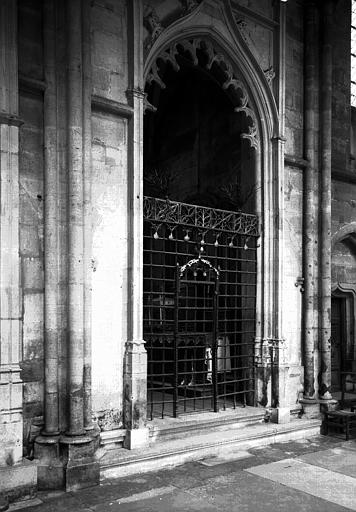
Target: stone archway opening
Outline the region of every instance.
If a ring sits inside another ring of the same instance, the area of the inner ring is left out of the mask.
[[[354,226],[347,226],[343,230],[334,237],[334,241],[332,253],[332,282],[331,315],[331,379],[332,391],[336,397],[341,390],[342,386],[342,378],[346,378],[346,392],[356,394],[356,378],[354,372],[356,372],[356,345],[355,341],[356,323],[356,237]]]
[[[236,78],[231,68],[206,40],[197,39],[172,44],[154,63],[146,81],[146,109],[144,125],[144,335],[148,356],[148,418],[171,416],[194,411],[223,409],[255,404],[254,348],[256,296],[256,264],[258,221],[255,215],[256,181],[255,147],[258,143],[257,125],[241,81]]]

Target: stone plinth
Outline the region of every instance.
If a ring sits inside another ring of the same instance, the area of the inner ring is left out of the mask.
[[[67,491],[71,491],[99,484],[99,462],[95,459],[96,437],[84,436],[73,437],[69,436],[53,437],[40,436],[36,439],[35,446],[35,455],[38,459],[38,488],[42,490],[59,489],[64,489]]]
[[[0,466],[0,500],[12,502],[19,499],[30,496],[31,497],[34,495],[37,489],[37,461],[30,461],[25,459],[17,464],[10,466]]]
[[[300,400],[300,404],[302,405],[303,417],[303,418],[310,419],[317,419],[321,418],[320,409],[320,405],[319,400],[313,399],[304,398]]]

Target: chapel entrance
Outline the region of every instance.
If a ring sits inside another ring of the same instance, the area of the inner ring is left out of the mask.
[[[255,326],[257,218],[253,215],[219,210],[149,197],[144,198],[144,335],[148,357],[148,419],[201,411],[216,411],[234,407],[255,404],[254,346]]]
[[[144,273],[143,333],[148,357],[147,380],[147,419],[179,416],[189,412],[222,410],[233,407],[255,404],[254,347],[255,329],[258,219],[256,215],[256,189],[260,194],[260,187],[256,182],[256,121],[253,110],[247,104],[247,95],[240,79],[207,38],[180,40],[160,54],[146,77],[146,110],[144,119]]]

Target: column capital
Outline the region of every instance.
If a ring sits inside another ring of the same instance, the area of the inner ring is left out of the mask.
[[[129,101],[132,102],[136,99],[144,101],[144,100],[146,96],[145,92],[139,87],[135,88],[131,88],[126,90],[126,95]]]

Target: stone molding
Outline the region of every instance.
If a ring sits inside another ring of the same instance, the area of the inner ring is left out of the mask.
[[[20,118],[18,116],[3,112],[0,112],[0,124],[19,127],[25,122]]]
[[[204,68],[211,73],[214,64],[218,65],[221,72],[225,77],[220,84],[222,88],[232,99],[235,106],[234,111],[237,113],[244,113],[246,117],[250,119],[252,126],[248,126],[248,132],[241,134],[241,138],[248,140],[252,148],[258,149],[260,142],[259,128],[256,115],[254,109],[251,107],[247,88],[243,81],[238,75],[232,63],[227,55],[213,42],[207,37],[196,36],[189,38],[181,38],[166,47],[158,53],[146,77],[146,82],[149,86],[155,83],[162,89],[166,89],[166,85],[160,73],[160,63],[162,62],[170,64],[177,73],[181,68],[177,59],[181,54],[188,54],[194,66],[199,67],[200,64],[198,52],[203,52],[207,56],[208,60]],[[156,109],[155,105],[149,104],[152,110]]]

